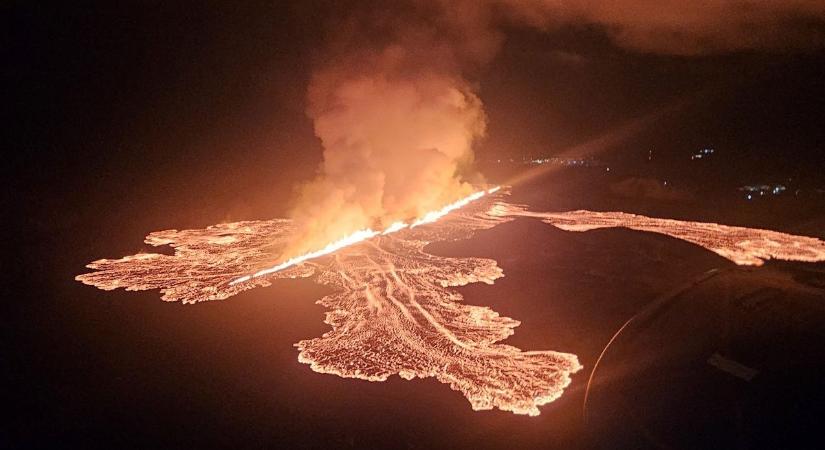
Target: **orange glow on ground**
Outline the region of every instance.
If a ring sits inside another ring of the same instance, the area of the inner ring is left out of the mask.
[[[560,397],[571,381],[571,376],[583,368],[574,354],[552,351],[526,351],[500,342],[512,335],[519,322],[483,306],[469,305],[453,287],[479,282],[491,284],[504,273],[493,259],[469,257],[439,257],[423,251],[430,242],[468,238],[475,233],[521,217],[533,217],[565,230],[578,231],[609,227],[622,227],[665,234],[694,243],[740,264],[759,264],[769,258],[809,261],[825,261],[825,241],[771,231],[696,222],[660,219],[615,212],[576,211],[557,213],[530,212],[501,200],[506,196],[495,188],[474,194],[411,223],[394,223],[381,232],[366,229],[319,250],[262,271],[297,232],[289,220],[250,221],[216,225],[198,230],[170,230],[151,233],[145,241],[154,246],[169,245],[175,249],[174,255],[147,253],[115,259],[101,259],[87,265],[95,271],[77,276],[77,280],[102,289],[161,290],[163,300],[187,303],[225,299],[249,289],[270,284],[273,279],[314,276],[315,282],[331,287],[335,292],[318,300],[328,310],[325,321],[332,329],[318,337],[297,342],[298,359],[316,372],[380,382],[394,375],[407,379],[432,377],[463,394],[474,410],[499,409],[520,414],[539,415],[539,407]]]
[[[527,211],[522,208],[509,205],[498,214],[516,215],[540,218],[544,222],[567,231],[586,231],[595,229],[619,227],[671,236],[703,247],[739,265],[748,265],[761,266],[766,260],[775,259],[790,261],[813,262],[825,260],[825,242],[814,237],[800,236],[769,230],[733,226],[711,223],[656,218],[620,212],[597,212],[581,210],[557,213],[540,213]]]
[[[512,335],[519,322],[482,306],[468,305],[453,287],[478,282],[491,284],[504,274],[495,261],[483,258],[451,258],[434,256],[423,251],[429,242],[466,238],[478,230],[488,229],[513,219],[489,214],[498,188],[478,192],[408,224],[396,223],[379,233],[369,229],[302,257],[302,261],[255,271],[271,260],[295,233],[291,222],[283,220],[242,222],[212,226],[202,230],[169,230],[150,234],[145,241],[153,245],[172,245],[176,255],[144,254],[112,260],[98,260],[87,266],[97,271],[78,276],[77,280],[108,290],[120,288],[131,290],[161,289],[164,300],[190,303],[227,298],[248,289],[269,285],[272,279],[315,276],[317,282],[331,287],[336,291],[318,302],[328,308],[325,322],[333,328],[322,336],[297,342],[299,360],[316,372],[380,382],[395,374],[404,379],[432,377],[464,395],[474,410],[499,409],[520,414],[539,415],[538,407],[559,398],[581,367],[575,354],[550,351],[523,351],[515,347],[497,343]]]

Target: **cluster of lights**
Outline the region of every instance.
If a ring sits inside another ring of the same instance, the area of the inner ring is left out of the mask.
[[[690,156],[692,161],[693,160],[707,158],[713,154],[714,152],[715,154],[715,149],[711,148],[705,148]]]
[[[592,159],[580,158],[561,158],[557,157],[535,158],[529,157],[531,158],[524,158],[524,163],[537,165],[550,164],[566,166],[573,166],[588,167],[596,165],[600,165],[598,161]]]
[[[762,197],[766,195],[779,195],[786,191],[787,187],[781,184],[771,185],[762,184],[764,185],[748,185],[738,188],[738,190],[746,193],[744,197],[748,200],[752,200],[754,197],[758,196]]]

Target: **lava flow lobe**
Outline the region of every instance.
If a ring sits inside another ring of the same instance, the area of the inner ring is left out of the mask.
[[[298,342],[299,360],[317,372],[380,382],[395,374],[405,379],[432,377],[463,393],[475,411],[495,408],[520,414],[539,415],[539,406],[557,399],[571,380],[570,375],[582,369],[575,355],[551,351],[525,351],[498,342],[510,336],[519,322],[485,307],[464,304],[462,296],[451,287],[477,282],[492,283],[504,274],[494,260],[481,258],[448,258],[428,254],[422,249],[431,242],[469,237],[476,230],[486,229],[514,219],[489,213],[493,194],[442,217],[437,223],[425,223],[339,249],[330,255],[254,278],[247,276],[274,260],[294,231],[289,220],[253,221],[217,225],[200,230],[169,230],[150,234],[145,241],[152,245],[170,245],[176,250],[173,256],[152,253],[95,261],[87,266],[97,271],[78,276],[77,280],[108,290],[121,287],[131,290],[160,289],[164,300],[188,303],[228,298],[244,290],[269,285],[271,279],[315,276],[316,282],[336,288],[336,292],[319,300],[328,310],[325,321],[333,329],[322,336]]]

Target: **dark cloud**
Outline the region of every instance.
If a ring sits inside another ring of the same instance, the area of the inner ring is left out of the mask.
[[[692,55],[745,50],[784,50],[818,48],[825,44],[825,2],[817,0],[768,0],[760,1],[726,0],[685,1],[675,0],[639,0],[617,1],[579,0],[499,0],[498,8],[513,21],[544,29],[575,25],[601,26],[617,45],[636,51],[669,54]]]

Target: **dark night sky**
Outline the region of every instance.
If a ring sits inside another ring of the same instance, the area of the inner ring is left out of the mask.
[[[190,206],[206,200],[195,192],[220,184],[219,199],[230,214],[253,215],[280,213],[276,205],[264,206],[266,199],[311,176],[322,152],[304,112],[304,97],[313,61],[321,48],[324,22],[319,4],[300,6],[250,2],[232,6],[183,2],[170,5],[93,5],[56,7],[18,4],[11,6],[6,72],[14,111],[9,121],[12,138],[5,143],[13,152],[19,192],[36,197],[51,197],[47,186],[71,186],[79,197],[104,185],[113,198],[129,191],[156,198],[179,188],[178,177],[185,176],[191,188],[175,194]],[[682,104],[662,120],[653,120],[608,150],[618,154],[621,147],[642,153],[651,145],[661,152],[685,153],[711,144],[740,168],[751,168],[758,174],[781,167],[792,171],[824,165],[825,136],[819,115],[825,105],[824,57],[822,51],[783,53],[750,52],[697,57],[648,55],[615,47],[597,27],[570,27],[546,33],[525,29],[512,29],[499,56],[476,77],[489,119],[488,137],[477,148],[478,159],[511,155],[552,154],[606,135],[631,120]]]
[[[91,259],[140,251],[140,238],[149,231],[170,228],[200,227],[222,221],[282,216],[293,196],[295,183],[312,178],[323,151],[305,114],[307,84],[324,39],[324,2],[88,2],[52,4],[9,1],[0,8],[5,21],[2,49],[6,112],[3,167],[10,172],[3,200],[7,216],[3,271],[13,298],[5,300],[3,351],[14,364],[5,385],[41,393],[33,400],[7,393],[24,418],[32,409],[52,407],[49,397],[61,389],[46,381],[66,361],[43,350],[65,338],[77,317],[88,317],[102,298],[98,296],[62,315],[68,302],[60,288],[91,292],[70,279]],[[489,120],[488,135],[476,150],[477,160],[555,154],[615,133],[636,120],[639,130],[606,146],[596,146],[601,158],[642,166],[648,147],[675,161],[702,147],[716,147],[721,165],[716,176],[732,178],[731,184],[800,177],[812,185],[825,186],[825,129],[822,117],[825,104],[825,54],[821,49],[790,52],[751,51],[701,56],[648,55],[615,46],[599,26],[569,26],[546,33],[525,29],[509,29],[501,52],[475,77]],[[132,300],[159,307],[155,292]],[[101,325],[94,334],[116,333],[116,325]],[[73,369],[94,370],[75,361]],[[295,358],[289,346],[283,359]],[[115,324],[131,324],[125,315]]]

